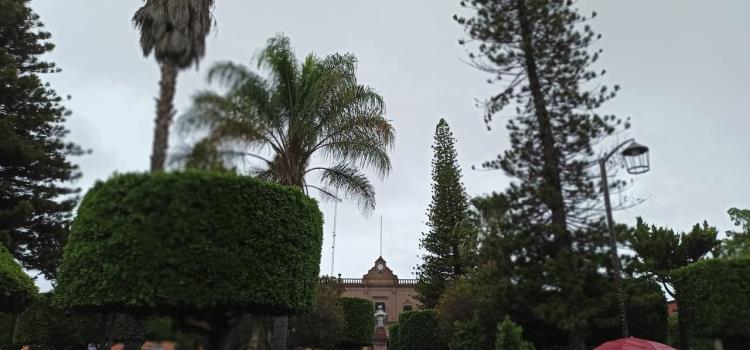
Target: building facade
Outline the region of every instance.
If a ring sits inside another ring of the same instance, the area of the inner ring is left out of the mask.
[[[417,281],[416,279],[399,279],[387,265],[386,261],[380,256],[375,262],[372,268],[361,278],[341,278],[341,282],[344,288],[343,296],[366,299],[374,301],[376,311],[381,305],[387,314],[384,324],[388,325],[397,321],[399,316],[402,312],[419,308],[421,305],[418,300],[417,293],[415,289]]]

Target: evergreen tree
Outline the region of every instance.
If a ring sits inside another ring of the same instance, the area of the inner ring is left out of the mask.
[[[489,123],[495,115],[507,109],[515,109],[507,125],[510,137],[511,148],[484,166],[501,170],[516,180],[504,194],[510,204],[507,214],[511,229],[500,234],[501,247],[492,258],[496,263],[507,264],[508,277],[518,291],[518,307],[527,307],[526,314],[533,314],[568,334],[569,349],[584,349],[592,318],[600,312],[607,289],[600,271],[607,264],[601,239],[603,228],[601,213],[591,210],[598,204],[599,188],[589,166],[596,159],[593,147],[620,127],[628,125],[613,115],[600,115],[595,112],[603,103],[614,97],[618,87],[611,90],[604,86],[594,85],[591,81],[605,73],[591,70],[591,65],[598,60],[601,49],[592,53],[589,46],[599,37],[585,22],[590,18],[580,14],[573,6],[574,1],[536,0],[466,0],[461,5],[476,11],[473,17],[455,17],[459,24],[464,25],[472,42],[479,42],[478,52],[470,55],[478,67],[494,75],[492,82],[502,85],[500,92],[486,101],[485,120]]]
[[[68,161],[68,156],[79,155],[83,152],[79,147],[63,140],[68,132],[62,125],[69,113],[63,106],[61,97],[47,84],[42,81],[40,75],[59,71],[53,63],[41,60],[41,56],[51,51],[55,46],[49,42],[51,35],[44,31],[39,16],[28,7],[28,0],[0,0],[0,97],[0,240],[26,268],[38,270],[48,278],[54,279],[62,248],[66,241],[71,212],[77,201],[77,190],[66,184],[80,176],[77,166]]]
[[[442,118],[436,127],[435,140],[433,147],[432,176],[433,180],[432,191],[432,201],[428,209],[428,220],[429,232],[422,235],[421,246],[427,251],[423,256],[423,263],[417,268],[419,279],[417,287],[422,303],[428,307],[434,307],[447,286],[459,276],[464,275],[469,267],[469,259],[462,252],[462,248],[471,236],[471,230],[468,199],[461,181],[461,171],[457,161],[457,153],[454,146],[455,140],[446,121]]]

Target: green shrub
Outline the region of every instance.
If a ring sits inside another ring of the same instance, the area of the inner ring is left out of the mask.
[[[4,246],[0,243],[0,312],[16,312],[22,310],[31,299],[37,290],[31,278],[24,273],[20,265],[16,263],[11,255]]]
[[[360,349],[365,346],[371,345],[373,341],[373,337],[376,324],[374,317],[375,310],[373,302],[369,300],[356,298],[341,298],[340,302],[343,309],[345,325],[343,335],[339,343],[339,348],[354,349]]]
[[[399,336],[399,344],[402,350],[436,350],[447,349],[447,345],[442,336],[439,327],[439,323],[436,310],[431,309],[412,311],[407,315],[400,319]]]
[[[225,310],[275,314],[303,312],[314,305],[322,241],[322,216],[315,201],[296,189],[233,174],[186,171],[188,172],[116,175],[107,181],[97,183],[84,197],[72,226],[69,241],[65,249],[56,293],[62,303],[68,306],[101,310],[165,312],[175,314],[214,312]]]
[[[529,342],[525,341],[523,338],[523,330],[520,326],[513,322],[507,317],[506,317],[504,321],[498,324],[495,345],[495,350],[534,350],[534,346]]]
[[[391,350],[401,350],[400,344],[399,341],[399,325],[398,323],[394,323],[388,326],[388,332],[389,340],[388,349]]]
[[[746,316],[750,305],[750,258],[738,259],[713,259],[696,262],[678,270],[673,273],[679,306],[679,315],[687,324],[690,338],[717,338],[722,340],[726,348],[731,349],[737,344],[737,348],[750,343],[750,318]]]
[[[449,350],[474,350],[485,349],[486,346],[486,342],[481,324],[477,316],[468,321],[456,321],[453,328],[453,336],[449,344]]]
[[[341,339],[345,329],[344,310],[340,301],[340,296],[342,288],[338,279],[331,277],[322,277],[319,285],[317,289],[316,304],[314,310],[291,318],[288,344],[304,348],[329,349],[333,348],[338,344]]]
[[[399,314],[398,321],[399,324],[401,324],[410,318],[417,310],[408,310],[410,311],[405,311]]]

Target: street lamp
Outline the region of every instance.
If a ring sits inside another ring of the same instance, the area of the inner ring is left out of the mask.
[[[620,144],[598,161],[600,165],[602,189],[604,196],[607,220],[609,231],[609,240],[613,271],[618,297],[621,320],[622,334],[625,339],[629,336],[627,321],[624,290],[622,285],[621,274],[622,267],[617,250],[617,242],[614,225],[608,185],[606,164],[611,157],[619,150],[624,147],[621,153],[624,159],[626,169],[628,173],[633,175],[642,174],[650,170],[649,147],[639,144],[633,139],[629,139]]]

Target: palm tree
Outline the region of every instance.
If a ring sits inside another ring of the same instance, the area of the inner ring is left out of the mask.
[[[296,58],[288,38],[280,35],[270,39],[258,58],[258,67],[268,71],[268,77],[263,77],[245,66],[228,62],[216,63],[208,72],[208,82],[219,82],[227,92],[202,91],[194,96],[192,108],[180,118],[179,125],[184,133],[206,133],[200,143],[201,147],[211,144],[222,150],[225,157],[236,160],[251,158],[263,164],[257,175],[284,185],[317,190],[326,197],[338,199],[337,192],[357,203],[367,213],[375,207],[375,193],[372,185],[361,169],[370,168],[383,178],[390,171],[391,165],[388,153],[394,142],[394,129],[384,115],[385,109],[382,96],[369,87],[358,84],[356,77],[357,59],[351,54],[336,54],[321,58],[310,54],[300,63]],[[317,182],[311,181],[312,174],[317,174]]]
[[[208,73],[208,82],[219,82],[227,92],[203,91],[194,96],[192,108],[179,119],[183,132],[193,133],[198,132],[207,135],[197,144],[204,148],[211,144],[231,160],[253,159],[262,165],[257,175],[284,185],[295,186],[307,191],[312,188],[321,192],[324,197],[339,200],[338,193],[360,205],[364,212],[369,213],[375,207],[375,193],[372,185],[361,169],[370,168],[383,178],[391,170],[391,164],[388,152],[394,141],[394,128],[384,116],[385,110],[383,98],[370,87],[358,84],[356,77],[357,59],[351,54],[336,54],[321,58],[310,54],[302,62],[298,61],[287,37],[279,35],[270,39],[258,57],[258,68],[267,70],[269,76],[263,77],[245,66],[227,62],[215,64]],[[272,349],[286,349],[288,317],[274,318]],[[310,181],[311,174],[317,174],[317,182]]]
[[[151,159],[151,171],[160,171],[164,169],[168,145],[169,130],[174,114],[173,100],[175,92],[178,71],[199,63],[205,53],[205,38],[210,31],[212,24],[211,9],[215,0],[146,0],[145,4],[134,14],[133,23],[140,32],[140,43],[145,57],[149,56],[153,52],[155,57],[161,68],[160,94],[157,102],[154,134]]]

